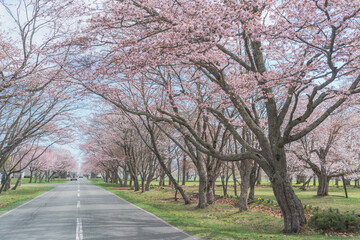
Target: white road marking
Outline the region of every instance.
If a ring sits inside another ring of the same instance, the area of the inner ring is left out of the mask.
[[[77,218],[77,222],[76,233],[76,240],[82,240],[83,238],[82,222],[81,218]]]
[[[77,201],[77,208],[80,208],[80,201]]]
[[[177,231],[182,233],[187,236],[187,238],[183,240],[196,240],[200,239],[172,225],[164,220],[153,214],[134,204],[120,197],[115,194],[100,187],[96,186],[97,187],[108,193],[113,195],[123,200],[123,201],[128,203],[134,207],[150,215],[156,219],[160,221]]]
[[[77,196],[80,197],[80,193],[78,193]]]

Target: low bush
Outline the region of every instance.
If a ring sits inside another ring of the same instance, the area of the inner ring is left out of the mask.
[[[355,215],[346,213],[346,215],[338,212],[330,211],[328,212],[316,212],[309,220],[309,225],[310,227],[323,232],[336,232],[351,233],[355,233],[360,232],[360,218]]]

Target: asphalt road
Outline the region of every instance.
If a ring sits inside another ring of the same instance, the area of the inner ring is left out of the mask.
[[[76,240],[89,239],[94,240],[137,239],[146,240],[157,239],[176,240],[184,239],[188,240],[196,238],[168,224],[162,220],[135,206],[107,191],[94,185],[85,179],[79,179],[79,181],[74,181],[58,185],[52,190],[13,210],[0,216],[0,240],[7,240]]]

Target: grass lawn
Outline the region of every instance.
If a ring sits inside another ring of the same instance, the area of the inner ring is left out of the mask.
[[[26,202],[45,192],[50,190],[54,188],[52,187],[36,187],[25,186],[17,188],[17,190],[10,190],[6,192],[1,193],[0,196],[0,214],[2,214]]]
[[[131,190],[121,189],[117,185],[104,183],[101,179],[91,180],[102,187],[156,215],[175,226],[199,237],[209,239],[360,239],[360,235],[346,237],[336,236],[327,236],[321,235],[309,229],[304,229],[301,234],[285,235],[280,232],[283,226],[283,220],[276,213],[272,213],[272,209],[276,209],[276,207],[267,208],[267,204],[260,203],[251,206],[249,211],[240,213],[232,204],[236,201],[235,198],[220,199],[214,204],[205,209],[197,209],[195,200],[191,205],[184,205],[181,200],[174,202],[174,190],[167,188],[160,188],[154,185],[152,190],[145,193],[135,192]],[[298,195],[304,204],[316,206],[322,209],[337,208],[341,211],[351,211],[360,212],[360,189],[348,188],[350,199],[343,198],[343,189],[331,188],[329,192],[331,196],[319,198],[314,196],[317,189],[313,188],[307,191],[295,190]],[[256,188],[256,197],[274,200],[272,189],[267,186],[261,186]],[[188,194],[197,192],[197,188],[195,183],[190,183],[184,188]],[[222,195],[222,187],[216,187],[216,194]],[[229,195],[233,195],[233,190],[229,187]]]
[[[34,183],[34,179],[33,177],[33,182],[31,183],[29,183],[30,179],[31,178],[22,178],[22,184],[41,184],[41,185],[48,184],[54,184],[67,182],[67,179],[65,178],[56,178],[52,180],[49,182],[44,181],[44,180],[40,183],[39,182],[35,183]],[[12,178],[11,180],[11,184],[14,185],[16,184],[17,178]]]

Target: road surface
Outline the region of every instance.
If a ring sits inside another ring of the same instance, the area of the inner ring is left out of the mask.
[[[91,240],[104,240],[127,239],[156,240],[160,239],[173,240],[184,239],[188,240],[196,238],[170,225],[156,217],[101,188],[96,186],[85,179],[79,179],[79,181],[73,181],[58,185],[52,190],[15,209],[0,216],[0,239],[9,240],[18,240],[22,239],[31,240]]]

